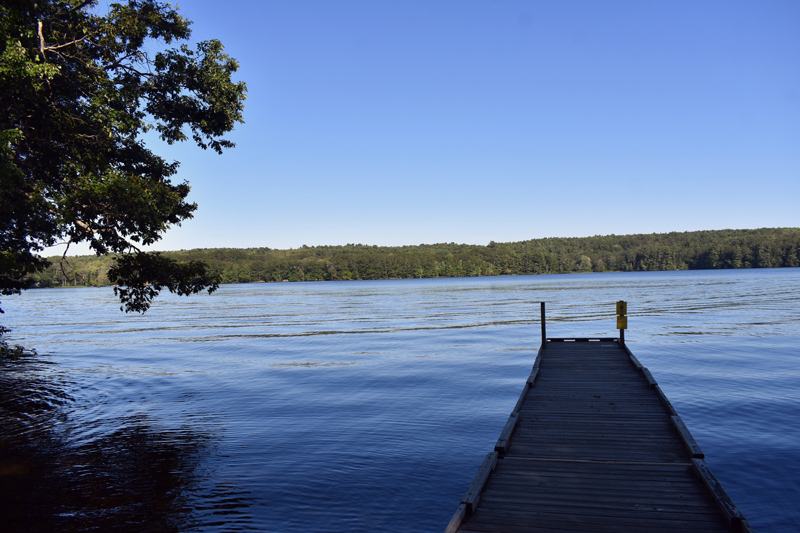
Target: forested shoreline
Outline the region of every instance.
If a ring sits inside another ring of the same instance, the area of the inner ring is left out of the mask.
[[[215,248],[163,252],[164,256],[179,261],[202,261],[219,274],[221,283],[351,280],[546,274],[553,273],[791,267],[800,266],[800,228],[763,228],[751,230],[719,230],[649,234],[537,239],[517,242],[476,245],[449,243],[391,247],[351,244],[336,246],[305,246],[296,249],[280,250],[265,248]],[[109,286],[107,272],[113,261],[111,256],[67,257],[69,264],[62,270],[59,257],[50,258],[52,265],[42,272],[29,278],[30,287],[87,286]]]

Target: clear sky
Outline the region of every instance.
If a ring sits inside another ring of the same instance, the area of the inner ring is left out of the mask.
[[[152,147],[167,158],[182,161],[177,181],[188,180],[199,208],[194,219],[170,231],[155,249],[166,250],[211,247],[265,247],[277,248],[354,243],[392,245],[447,242],[481,244],[538,238],[800,225],[800,2],[795,0],[533,1],[476,0],[250,1],[187,0],[178,4],[183,15],[193,21],[193,41],[218,37],[241,66],[238,77],[248,84],[245,120],[230,137],[238,146],[220,156],[192,145]]]

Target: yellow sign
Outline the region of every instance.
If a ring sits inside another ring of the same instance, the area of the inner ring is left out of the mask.
[[[622,330],[627,328],[627,317],[624,315],[627,315],[627,302],[623,301],[616,302],[617,322],[617,328]]]

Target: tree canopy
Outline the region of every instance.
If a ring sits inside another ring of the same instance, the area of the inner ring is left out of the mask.
[[[192,217],[197,205],[187,201],[189,184],[172,182],[180,163],[167,161],[147,148],[142,136],[151,130],[169,144],[190,139],[200,147],[220,152],[235,145],[223,136],[242,121],[246,85],[231,78],[239,67],[216,39],[189,46],[190,22],[169,5],[153,0],[133,0],[111,4],[107,15],[99,14],[96,0],[4,0],[0,8],[0,251],[0,294],[14,294],[25,288],[25,277],[44,270],[50,262],[39,255],[48,246],[86,242],[97,255],[115,254],[115,262],[108,274],[126,311],[144,311],[163,288],[184,295],[217,288],[218,278],[200,261],[181,262],[156,253],[146,253],[142,248],[159,240],[168,228]]]

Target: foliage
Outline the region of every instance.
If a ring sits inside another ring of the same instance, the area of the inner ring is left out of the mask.
[[[210,294],[219,287],[216,278],[210,282],[205,270],[205,264],[198,261],[176,262],[165,257],[158,253],[121,256],[117,260],[116,265],[110,268],[107,275],[110,281],[114,283],[125,280],[127,287],[115,286],[114,291],[125,304],[125,310],[143,312],[148,309],[152,300],[165,287],[171,292],[181,295],[190,295],[207,289]]]
[[[10,330],[0,325],[0,360],[7,359],[16,359],[26,354],[36,355],[36,350],[28,351],[22,346],[9,344],[5,338],[5,336]]]
[[[199,146],[220,152],[234,144],[223,137],[242,117],[246,86],[231,79],[239,67],[216,40],[204,41],[194,47],[172,45],[190,38],[190,23],[169,5],[153,0],[133,0],[111,4],[107,15],[99,15],[95,0],[7,0],[0,5],[0,279],[0,294],[15,294],[26,287],[25,278],[42,272],[48,264],[39,252],[58,243],[87,242],[96,255],[115,254],[113,282],[127,287],[117,291],[126,310],[145,311],[161,286],[184,295],[216,287],[217,280],[200,262],[182,263],[166,257],[151,256],[139,248],[157,242],[168,228],[192,217],[197,205],[186,201],[190,186],[170,181],[178,169],[178,162],[168,162],[145,146],[142,135],[152,130],[169,144],[191,138]],[[64,258],[59,263],[63,276],[69,275]]]
[[[581,238],[549,238],[510,243],[491,242],[486,246],[449,243],[417,246],[382,247],[354,244],[335,246],[303,247],[291,250],[272,250],[268,248],[236,249],[204,249],[163,253],[164,256],[180,262],[201,261],[220,272],[220,283],[449,277],[587,272],[782,267],[800,266],[800,228],[765,228],[754,230],[727,230],[658,234],[597,236]],[[86,285],[109,285],[110,258],[78,257],[70,259]],[[41,287],[72,284],[54,266],[31,278],[31,282]]]

